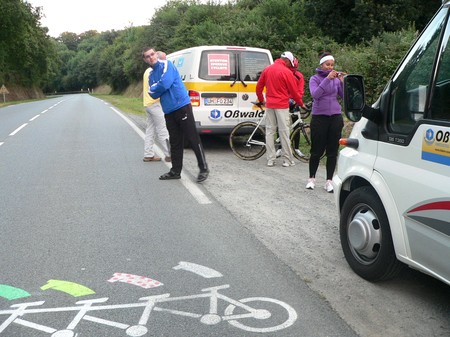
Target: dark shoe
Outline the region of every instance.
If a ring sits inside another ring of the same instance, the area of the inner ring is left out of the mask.
[[[144,157],[143,160],[145,162],[157,161],[161,161],[161,158],[156,156],[151,156],[153,157]]]
[[[200,171],[199,176],[198,174],[197,181],[198,183],[202,182],[206,180],[209,174],[209,170],[204,170],[206,171]]]
[[[168,172],[164,174],[159,177],[160,180],[164,180],[179,179],[181,178],[181,175],[177,173],[175,173],[171,171]]]

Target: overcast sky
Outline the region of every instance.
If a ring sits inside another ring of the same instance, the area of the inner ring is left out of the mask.
[[[162,7],[166,2],[166,0],[121,0],[117,1],[111,0],[24,0],[34,7],[43,7],[42,11],[44,16],[41,20],[41,25],[48,28],[50,36],[57,37],[64,32],[70,32],[78,34],[91,30],[96,30],[99,32],[110,30],[120,30],[132,26],[148,25],[156,9]]]

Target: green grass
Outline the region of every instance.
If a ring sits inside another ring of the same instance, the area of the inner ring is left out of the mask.
[[[118,108],[122,111],[138,115],[145,115],[145,110],[144,110],[142,98],[132,98],[118,95],[94,94],[94,96],[112,104]]]

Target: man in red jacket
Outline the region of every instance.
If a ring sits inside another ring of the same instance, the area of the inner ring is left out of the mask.
[[[302,105],[302,98],[299,93],[297,81],[290,68],[294,66],[294,57],[291,52],[286,51],[273,64],[264,69],[257,83],[256,90],[257,97],[260,102],[265,102],[266,108],[266,134],[267,166],[274,166],[276,157],[275,144],[275,136],[277,129],[280,137],[283,155],[283,167],[295,166],[295,164],[291,149],[289,137],[290,126],[291,122],[289,114],[289,98],[293,98],[297,104]],[[263,91],[266,87],[266,98],[264,101]]]

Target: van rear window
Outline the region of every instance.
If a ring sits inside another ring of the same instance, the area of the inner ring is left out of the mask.
[[[266,53],[250,51],[211,50],[203,52],[201,57],[199,74],[199,78],[206,80],[221,81],[233,81],[237,80],[248,81],[257,81],[263,69],[270,64],[269,56]]]

